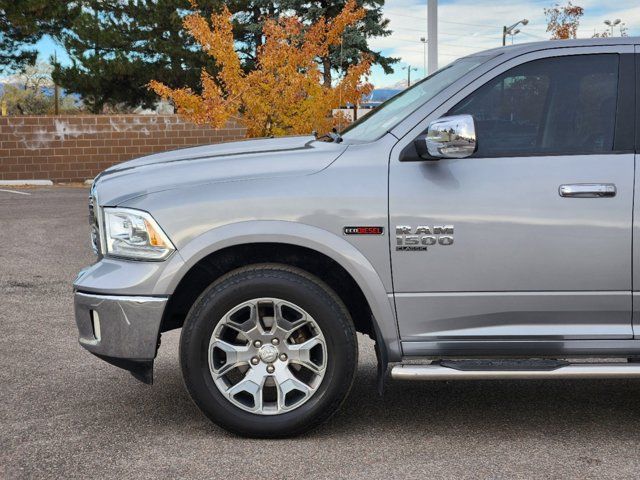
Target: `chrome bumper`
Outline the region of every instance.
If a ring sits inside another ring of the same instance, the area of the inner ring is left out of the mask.
[[[104,295],[76,292],[74,298],[76,323],[79,331],[79,343],[87,350],[112,364],[131,371],[135,377],[147,383],[152,383],[152,365],[156,354],[162,317],[168,298],[162,297],[126,296]]]

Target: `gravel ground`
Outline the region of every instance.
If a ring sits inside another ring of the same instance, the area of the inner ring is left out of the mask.
[[[0,389],[0,478],[226,478],[331,478],[570,479],[640,478],[640,381],[513,382],[505,381],[429,383],[388,382],[384,399],[375,393],[375,359],[370,341],[360,338],[361,356],[356,384],[343,408],[327,425],[303,437],[289,440],[267,441],[240,439],[212,425],[192,404],[182,384],[177,357],[179,332],[166,333],[156,362],[154,386],[140,384],[127,373],[100,361],[78,347],[73,313],[71,283],[78,270],[93,261],[88,239],[86,188],[45,188],[22,190],[30,196],[0,191]]]

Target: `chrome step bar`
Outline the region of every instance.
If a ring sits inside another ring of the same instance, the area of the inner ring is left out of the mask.
[[[640,363],[581,363],[577,364],[569,364],[550,369],[501,369],[497,368],[485,369],[470,369],[466,370],[435,364],[420,365],[416,364],[404,364],[394,366],[391,371],[392,378],[402,380],[418,380],[422,381],[449,380],[478,380],[501,379],[513,380],[520,379],[617,379],[640,378]]]

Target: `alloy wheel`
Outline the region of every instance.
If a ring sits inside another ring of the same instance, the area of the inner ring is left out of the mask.
[[[326,342],[316,321],[302,308],[290,302],[275,298],[257,298],[241,303],[226,313],[216,326],[210,340],[208,352],[209,369],[216,387],[234,405],[246,411],[262,415],[272,415],[284,413],[298,408],[312,397],[322,382],[326,370],[327,354]]]

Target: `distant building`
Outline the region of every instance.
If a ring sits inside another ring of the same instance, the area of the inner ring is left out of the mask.
[[[385,89],[374,89],[369,96],[364,96],[359,106],[360,109],[371,109],[375,108],[387,100],[393,97],[402,91],[401,89],[383,88]]]
[[[339,112],[340,112],[352,121],[368,113],[383,103],[396,95],[402,91],[402,89],[390,88],[384,88],[382,89],[374,89],[368,96],[363,96],[359,104],[355,109],[353,104],[348,103],[339,109],[334,109],[333,112],[334,116]]]

